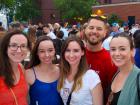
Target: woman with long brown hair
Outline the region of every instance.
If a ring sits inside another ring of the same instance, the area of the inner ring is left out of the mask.
[[[60,65],[61,73],[58,85],[58,90],[59,90],[64,103],[64,105],[102,105],[103,103],[103,96],[101,84],[100,79],[98,75],[95,71],[91,70],[89,70],[87,64],[85,54],[85,48],[84,44],[81,39],[75,36],[70,36],[69,38],[65,40],[62,46],[61,63]]]
[[[0,49],[0,105],[27,105],[27,99],[28,89],[27,84],[24,77],[24,71],[22,67],[21,62],[26,56],[29,49],[30,51],[31,47],[29,41],[26,35],[25,35],[20,31],[15,30],[15,31],[7,33],[3,38],[1,42]]]

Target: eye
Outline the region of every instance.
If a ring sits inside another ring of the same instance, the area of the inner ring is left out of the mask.
[[[125,51],[127,49],[125,48],[120,48],[121,51]]]
[[[103,29],[101,27],[97,27],[97,30],[101,31]]]
[[[66,52],[70,52],[70,49],[66,49],[65,53]]]
[[[27,45],[21,45],[22,48],[27,48]]]
[[[79,52],[79,49],[74,49],[74,52]]]
[[[44,50],[40,50],[37,52],[41,53],[45,53],[45,51]]]
[[[9,46],[13,47],[17,47],[17,44],[12,44]]]
[[[50,52],[54,51],[54,49],[48,49],[48,52]]]
[[[115,48],[110,48],[110,52],[111,50],[112,52],[116,50]]]
[[[92,26],[88,27],[90,30],[95,29],[93,28],[95,27]]]

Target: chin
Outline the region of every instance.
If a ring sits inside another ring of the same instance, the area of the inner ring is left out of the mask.
[[[121,63],[122,64],[118,63],[116,63],[114,64],[118,67],[121,67],[125,65]]]

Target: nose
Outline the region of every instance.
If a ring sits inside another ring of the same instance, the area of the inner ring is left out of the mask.
[[[70,57],[73,57],[74,54],[71,50],[70,55]]]
[[[118,55],[120,55],[120,51],[118,50],[116,50],[115,54]]]
[[[45,55],[48,57],[49,55],[50,54],[46,51]]]
[[[20,46],[18,46],[17,51],[17,52],[21,52],[21,50]]]

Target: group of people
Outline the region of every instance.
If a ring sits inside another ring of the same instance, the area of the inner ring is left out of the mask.
[[[62,45],[60,58],[61,57],[59,64],[56,64],[55,60],[57,59],[56,54],[56,46],[52,38],[45,35],[38,37],[32,49],[28,36],[24,35],[21,31],[17,30],[12,31],[6,34],[1,41],[0,48],[0,105],[61,105],[139,105],[140,101],[138,95],[136,79],[138,74],[140,70],[135,64],[134,60],[135,52],[135,48],[134,43],[132,37],[127,34],[123,32],[113,36],[109,45],[110,47],[110,52],[103,48],[102,43],[108,33],[108,29],[107,20],[100,16],[96,16],[89,19],[84,30],[84,42],[78,37],[73,35],[66,38]],[[31,57],[26,70],[21,63],[24,59],[29,51],[31,52]]]

